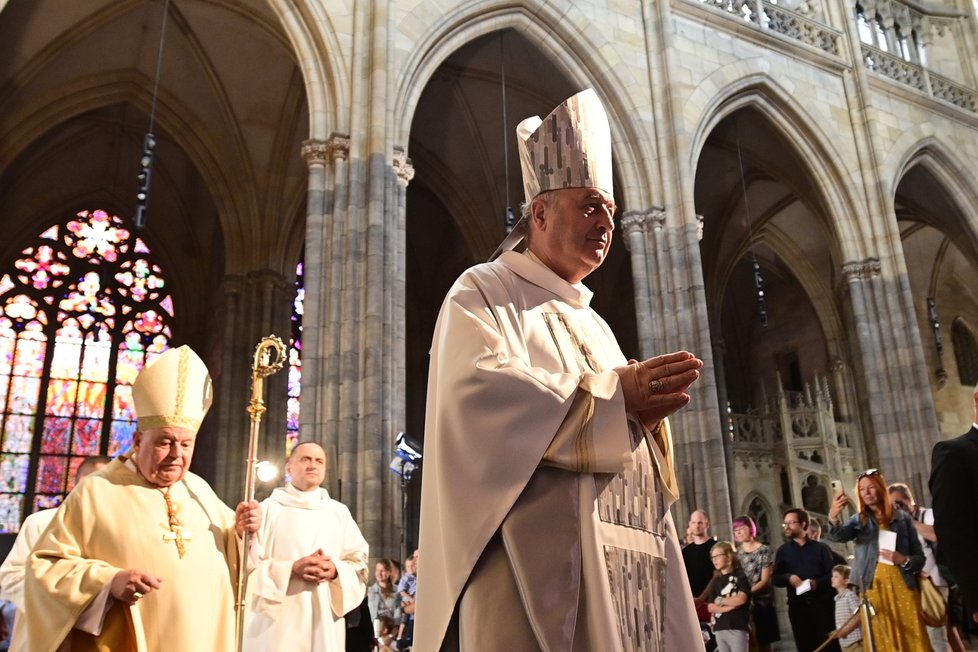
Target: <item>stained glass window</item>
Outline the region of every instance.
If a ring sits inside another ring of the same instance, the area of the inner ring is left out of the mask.
[[[121,219],[102,210],[82,211],[45,230],[13,262],[0,269],[0,533],[16,532],[28,512],[58,505],[72,487],[75,469],[87,455],[115,455],[128,449],[136,426],[130,387],[140,368],[168,347],[173,307],[162,271],[143,240],[133,234]]]
[[[292,324],[292,330],[288,350],[289,364],[287,416],[286,447],[287,456],[298,441],[299,431],[299,410],[301,378],[302,324],[304,296],[303,263],[297,264],[296,275],[296,294],[293,305]]]

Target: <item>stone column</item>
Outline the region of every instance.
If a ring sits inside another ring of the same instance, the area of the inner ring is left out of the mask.
[[[339,265],[342,259],[337,252],[342,249],[344,209],[346,194],[346,164],[349,154],[349,137],[335,133],[327,140],[307,140],[303,144],[301,152],[309,168],[304,276],[305,294],[303,323],[302,386],[300,401],[300,440],[319,442],[328,453],[328,485],[333,495],[337,492],[338,476],[336,470],[337,450],[334,436],[338,398],[337,391],[339,372],[334,356],[338,346],[336,325],[339,318],[337,295],[340,282]]]
[[[227,313],[222,366],[216,394],[220,416],[219,459],[215,475],[215,487],[228,504],[234,504],[244,498],[244,477],[251,422],[246,410],[251,391],[252,364],[255,347],[264,336],[277,335],[287,346],[290,334],[294,279],[272,270],[264,269],[226,277],[223,285]],[[283,370],[265,379],[264,398],[267,410],[262,417],[258,440],[258,459],[269,459],[281,467],[284,460],[287,404],[287,370]]]
[[[303,328],[303,370],[300,403],[300,440],[319,442],[328,453],[328,487],[333,497],[340,498],[341,475],[339,471],[339,450],[336,433],[340,380],[339,349],[340,293],[341,289],[348,173],[349,139],[346,135],[334,133],[326,140],[311,139],[304,142],[301,151],[309,168],[309,178],[304,271],[305,293]]]
[[[678,350],[688,350],[703,358],[705,365],[701,377],[690,389],[692,402],[671,418],[681,495],[678,509],[673,513],[681,532],[687,516],[696,508],[707,510],[715,532],[729,531],[731,508],[731,493],[728,456],[723,443],[726,435],[720,419],[705,294],[695,220],[685,224],[671,224],[665,211],[659,207],[642,211],[627,211],[620,220],[631,256],[640,346],[645,357]]]
[[[414,172],[402,149],[396,148],[391,162],[375,152],[365,160],[356,157],[349,137],[335,133],[326,141],[307,141],[302,149],[310,169],[306,251],[306,292],[300,432],[301,438],[320,442],[330,455],[328,486],[332,496],[349,507],[371,547],[372,557],[399,554],[401,529],[398,479],[389,471],[394,437],[404,423],[405,188]]]
[[[919,337],[912,312],[908,307],[909,286],[905,279],[884,275],[879,259],[870,258],[862,261],[846,263],[842,268],[843,285],[840,289],[849,329],[855,335],[853,372],[859,392],[859,412],[862,417],[867,463],[882,469],[889,481],[905,481],[912,485],[928,475],[931,446],[938,436],[938,426]]]

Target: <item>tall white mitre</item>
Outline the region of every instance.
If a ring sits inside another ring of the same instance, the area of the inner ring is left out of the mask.
[[[537,115],[525,119],[517,127],[518,141],[526,203],[544,191],[566,188],[594,187],[613,195],[611,143],[609,122],[604,108],[594,89],[586,89],[569,98],[556,108],[542,121]]]
[[[185,345],[178,348],[167,350],[141,370],[132,386],[132,393],[137,419],[137,426],[140,431],[165,427],[177,427],[197,431],[212,402],[212,382],[206,365],[191,348]]]

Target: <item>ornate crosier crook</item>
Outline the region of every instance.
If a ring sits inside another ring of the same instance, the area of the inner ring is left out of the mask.
[[[251,419],[244,494],[246,503],[255,499],[255,479],[257,464],[257,448],[260,423],[266,408],[262,398],[264,379],[282,369],[286,359],[285,346],[279,337],[271,335],[262,339],[255,349],[252,367],[252,387],[251,398],[246,409]],[[250,536],[246,529],[243,536],[243,546],[241,558],[238,565],[238,571],[236,601],[236,626],[237,650],[242,650],[245,605],[245,594],[247,582],[247,559]]]

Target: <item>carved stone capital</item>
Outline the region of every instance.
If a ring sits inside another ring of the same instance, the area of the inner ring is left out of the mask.
[[[665,225],[666,214],[664,209],[658,207],[654,207],[645,211],[626,211],[623,215],[620,222],[625,235],[628,236],[635,232],[646,233],[650,231],[661,229]]]
[[[413,178],[415,174],[415,170],[403,147],[395,146],[393,150],[393,159],[392,166],[397,177],[397,181],[402,187],[406,187]]]
[[[301,148],[301,154],[308,165],[322,165],[339,160],[347,160],[349,156],[350,142],[349,137],[343,134],[333,133],[327,140],[313,139],[303,141]]]
[[[249,271],[246,278],[247,285],[253,288],[255,287],[273,290],[281,290],[289,288],[290,284],[283,275],[275,271],[268,269]]]
[[[325,165],[327,161],[327,145],[326,141],[315,139],[304,140],[301,146],[301,155],[308,165]]]
[[[863,281],[878,277],[881,271],[881,265],[878,258],[868,258],[862,261],[856,261],[844,263],[842,267],[843,276],[846,282]]]

